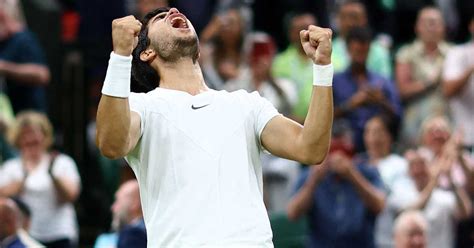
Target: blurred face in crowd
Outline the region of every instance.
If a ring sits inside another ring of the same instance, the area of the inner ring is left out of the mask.
[[[26,125],[20,128],[20,133],[18,139],[18,146],[21,152],[22,156],[29,158],[38,158],[46,151],[47,147],[46,142],[46,138],[45,134],[41,128],[41,127],[34,125]]]
[[[243,21],[241,15],[237,9],[232,9],[219,16],[220,20],[220,30],[218,34],[221,41],[225,44],[235,44],[240,41],[243,35]]]
[[[370,47],[370,43],[369,42],[365,42],[354,40],[347,44],[348,50],[348,52],[351,58],[352,65],[355,65],[359,67],[365,67]]]
[[[427,243],[426,238],[426,227],[424,222],[418,218],[406,218],[404,222],[395,233],[395,248],[425,248]]]
[[[418,151],[411,150],[406,152],[405,157],[407,160],[409,164],[409,174],[412,179],[417,187],[417,188],[420,192],[428,183],[430,178],[430,173],[426,160]]]
[[[367,17],[365,8],[362,3],[348,3],[341,6],[338,14],[338,18],[339,32],[341,36],[345,37],[349,30],[355,27],[362,27],[367,25]]]
[[[198,39],[193,26],[189,20],[175,8],[171,8],[168,12],[159,13],[148,22],[148,36],[150,40],[150,45],[151,47],[163,61],[172,63],[178,61],[180,58],[185,57],[197,58],[199,53],[198,44]],[[143,52],[141,56],[145,56]]]
[[[257,39],[253,42],[252,47],[250,54],[250,63],[253,74],[255,78],[263,80],[267,78],[270,74],[273,58],[276,51],[276,47],[272,39],[268,36],[264,36],[257,40]]]
[[[292,18],[290,26],[289,35],[290,41],[293,45],[301,48],[302,50],[300,39],[300,31],[308,28],[309,25],[318,25],[314,16],[310,14],[302,14],[304,15],[299,15]]]
[[[435,154],[439,154],[443,148],[445,144],[449,139],[451,134],[451,130],[448,122],[446,118],[439,116],[440,117],[435,117],[428,120],[424,124],[422,128],[422,144],[432,150]]]
[[[377,117],[371,119],[366,123],[364,131],[364,137],[365,145],[369,154],[385,155],[389,153],[392,141],[391,135],[384,124],[381,118]]]
[[[445,25],[444,20],[441,13],[438,9],[434,8],[423,8],[419,13],[416,24],[416,33],[419,39],[425,43],[432,44],[436,44],[444,39],[445,31]]]
[[[124,226],[128,224],[134,219],[138,217],[138,213],[140,213],[141,209],[138,184],[134,179],[123,184],[115,194],[115,200],[111,208],[113,216],[112,225],[112,229],[117,231],[124,227]]]
[[[17,227],[16,229],[17,224],[16,221],[16,215],[14,203],[9,199],[5,198],[0,198],[0,242],[4,240],[5,238],[15,234]]]

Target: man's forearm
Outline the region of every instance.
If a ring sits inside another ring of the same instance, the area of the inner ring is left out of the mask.
[[[50,74],[49,70],[46,66],[37,64],[21,64],[1,61],[0,66],[0,74],[4,74],[8,78],[23,83],[27,85],[45,85],[49,83],[50,78]]]
[[[331,134],[331,129],[333,121],[333,96],[332,87],[317,86],[313,86],[313,91],[309,108],[300,137],[299,138],[303,147],[307,148],[309,153],[313,153],[316,157],[316,164],[317,164],[323,161],[328,150]]]

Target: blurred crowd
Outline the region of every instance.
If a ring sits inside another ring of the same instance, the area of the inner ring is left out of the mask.
[[[300,164],[263,153],[264,197],[274,234],[274,247],[474,247],[474,82],[474,0],[275,0],[108,0],[96,1],[74,0],[0,0],[0,247],[146,247],[146,229],[143,220],[137,182],[124,160],[109,160],[100,155],[95,145],[95,114],[111,50],[111,20],[127,15],[135,15],[138,19],[157,7],[176,6],[193,24],[200,39],[200,63],[207,84],[213,89],[232,91],[238,90],[257,91],[275,105],[281,113],[304,125],[312,90],[312,61],[307,58],[300,44],[299,32],[312,24],[334,29],[332,61],[335,71],[333,83],[335,117],[329,154],[323,163],[315,166]],[[133,91],[145,92],[151,90],[131,82]]]

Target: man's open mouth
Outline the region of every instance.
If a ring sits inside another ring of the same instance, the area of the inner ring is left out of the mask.
[[[179,14],[176,14],[172,16],[170,20],[170,23],[173,28],[183,28],[187,29],[188,27],[185,17]]]

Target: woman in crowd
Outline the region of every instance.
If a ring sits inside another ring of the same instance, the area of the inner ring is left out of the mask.
[[[201,34],[200,42],[204,45],[201,48],[201,56],[203,71],[207,83],[213,88],[218,89],[222,89],[228,80],[236,79],[248,73],[248,66],[245,59],[245,38],[247,32],[246,25],[243,14],[243,10],[237,9],[231,9],[215,16]]]
[[[51,124],[45,115],[37,112],[26,111],[18,114],[13,126],[9,130],[8,135],[9,141],[20,151],[20,157],[6,161],[0,173],[0,196],[10,197],[17,196],[31,208],[32,215],[30,232],[33,237],[48,247],[57,247],[64,248],[73,247],[77,238],[77,226],[76,215],[73,204],[80,192],[80,178],[74,161],[66,155],[48,151],[53,141],[53,130]]]

